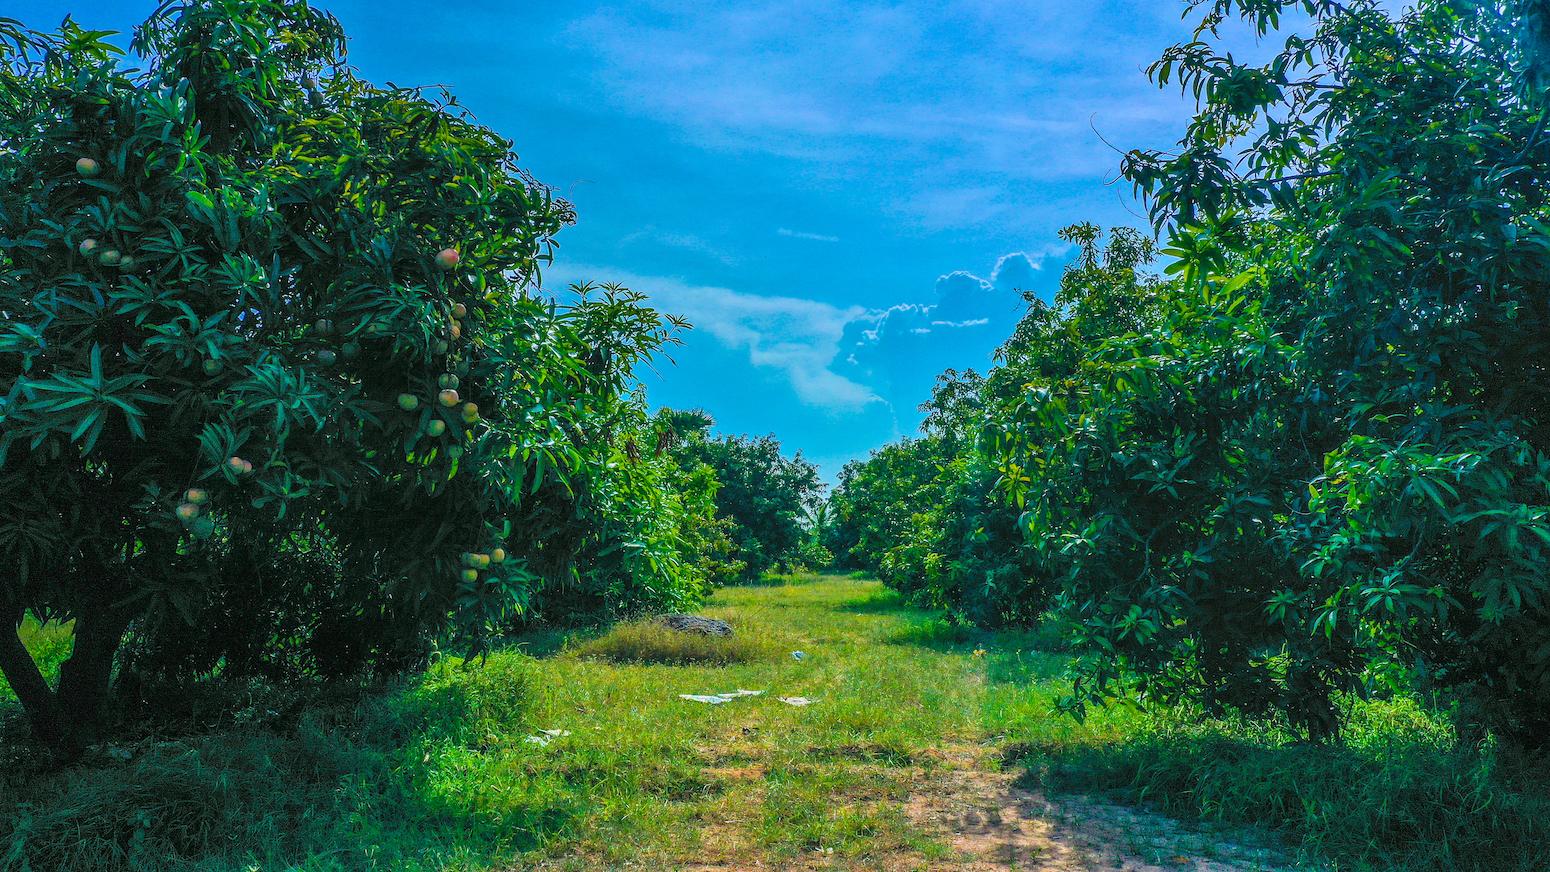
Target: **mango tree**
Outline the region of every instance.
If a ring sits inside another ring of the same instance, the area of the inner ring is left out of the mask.
[[[1198,98],[1198,109],[1176,149],[1131,152],[1122,169],[1147,199],[1187,294],[1165,325],[1094,353],[1070,392],[1029,395],[1015,418],[1020,434],[1008,471],[1028,477],[1026,526],[1066,579],[1064,603],[1090,658],[1076,705],[1124,684],[1156,698],[1189,698],[1256,711],[1281,710],[1308,739],[1332,738],[1338,727],[1338,692],[1375,693],[1416,686],[1450,695],[1463,726],[1533,743],[1550,734],[1550,468],[1545,361],[1550,345],[1545,276],[1550,265],[1549,17],[1543,0],[1419,0],[1398,12],[1373,0],[1201,0],[1196,38],[1167,51],[1152,74]],[[1220,46],[1219,26],[1234,17],[1265,38],[1296,16],[1312,23],[1286,35],[1267,63],[1246,63]]]
[[[222,579],[244,578],[253,603],[279,595],[273,580],[232,572],[262,543],[286,543],[302,554],[326,551],[349,595],[399,636],[451,627],[476,649],[492,627],[528,607],[543,578],[572,574],[574,553],[547,539],[532,510],[556,527],[577,516],[571,478],[586,474],[629,369],[600,364],[583,316],[527,292],[571,210],[518,168],[509,142],[471,121],[448,94],[370,86],[343,64],[344,35],[334,18],[290,0],[197,0],[165,6],[132,37],[139,70],[127,68],[108,36],[72,24],[45,35],[0,21],[0,371],[6,391],[0,411],[0,603],[0,666],[42,739],[68,754],[98,734],[124,633],[168,614],[197,617]],[[75,650],[51,688],[11,630],[25,615],[74,622]],[[616,343],[632,359],[669,342],[674,323],[616,298],[629,312]]]

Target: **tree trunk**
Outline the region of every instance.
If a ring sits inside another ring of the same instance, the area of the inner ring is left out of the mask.
[[[1321,745],[1340,741],[1340,713],[1334,702],[1334,692],[1327,682],[1307,669],[1294,667],[1288,677],[1288,696],[1285,709],[1288,720],[1292,727],[1303,731],[1309,743]]]
[[[79,748],[72,752],[67,749],[71,742],[71,731],[59,706],[54,692],[48,685],[32,657],[23,644],[19,636],[20,617],[5,615],[8,625],[0,635],[0,671],[18,698],[37,738],[56,752],[68,757],[79,753]]]
[[[127,613],[99,601],[75,619],[72,654],[61,666],[57,690],[51,689],[19,636],[20,609],[5,616],[12,621],[8,630],[0,633],[0,669],[20,701],[37,739],[65,761],[78,758],[87,745],[99,738],[110,692],[114,659],[128,625]]]
[[[127,619],[109,605],[78,615],[74,629],[74,645],[71,657],[62,664],[56,697],[58,707],[70,728],[74,746],[82,747],[99,739],[110,691],[114,661],[128,623]]]

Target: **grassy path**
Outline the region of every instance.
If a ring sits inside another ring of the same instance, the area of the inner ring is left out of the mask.
[[[968,635],[902,603],[876,582],[824,575],[775,586],[725,589],[702,612],[737,627],[739,651],[759,656],[722,666],[616,662],[577,654],[602,650],[621,660],[643,653],[641,640],[627,635],[556,655],[538,652],[541,698],[533,724],[570,733],[526,757],[519,786],[528,789],[547,784],[587,805],[564,825],[554,829],[513,868],[857,869],[1225,870],[1267,868],[1264,858],[1230,843],[1189,832],[1160,817],[1073,798],[1056,799],[1017,783],[1021,769],[1000,763],[1016,738],[1036,730],[1043,741],[1059,741],[1063,731],[1092,731],[1051,713],[1063,659],[1024,634]],[[681,700],[677,694],[711,694],[755,689],[766,693],[714,706]],[[815,701],[808,707],[786,706],[777,696],[805,696]]]

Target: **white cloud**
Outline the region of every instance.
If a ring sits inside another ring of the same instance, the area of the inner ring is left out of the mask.
[[[1064,246],[1037,253],[1015,252],[999,257],[987,279],[966,271],[956,271],[937,278],[934,303],[902,303],[879,312],[870,312],[847,325],[835,364],[840,373],[867,385],[888,404],[900,429],[912,426],[920,419],[910,411],[928,396],[936,376],[946,368],[984,368],[990,365],[992,352],[1005,340],[1026,310],[1025,293],[1051,297],[1056,279],[1044,269],[1046,264],[1063,262],[1068,247]]]
[[[809,232],[790,230],[792,229],[782,227],[777,229],[777,234],[781,236],[805,240],[834,243],[841,241],[838,236],[827,235]]]
[[[862,306],[840,307],[814,300],[787,296],[762,296],[722,287],[692,284],[677,278],[635,275],[610,268],[580,268],[570,265],[561,277],[555,269],[545,278],[548,287],[558,287],[578,275],[602,276],[648,294],[654,307],[688,318],[697,334],[708,335],[727,348],[746,352],[751,366],[781,372],[803,404],[831,410],[857,409],[878,400],[872,389],[837,373],[831,367],[847,324],[872,314]]]
[[[621,246],[643,243],[697,253],[726,265],[734,265],[737,260],[734,256],[720,247],[694,234],[663,230],[655,227],[646,227],[630,233],[621,238],[619,242]]]
[[[877,191],[899,217],[928,229],[1005,224],[1025,207],[1036,185],[1113,178],[1121,157],[1098,136],[1129,145],[1163,145],[1176,139],[1190,103],[1175,89],[1158,90],[1142,72],[1170,43],[1189,40],[1191,23],[1179,19],[1177,3],[1134,2],[1123,16],[1098,15],[1085,5],[985,0],[860,0],[838,4],[815,0],[750,0],[711,7],[674,0],[646,0],[631,4],[608,5],[572,20],[566,36],[596,59],[589,71],[607,101],[624,111],[666,124],[693,148],[778,156],[809,162],[815,175],[848,182],[884,164],[893,170]],[[1230,39],[1231,47],[1256,56],[1251,39]]]
[[[892,409],[897,428],[901,414],[925,398],[937,373],[946,368],[982,367],[990,364],[990,353],[1006,338],[1025,309],[1022,292],[1050,294],[1053,280],[1043,269],[1045,262],[1064,258],[1065,247],[1037,253],[1014,252],[997,259],[988,279],[960,270],[937,278],[934,303],[900,303],[883,310],[833,304],[795,296],[767,296],[670,277],[640,275],[604,267],[569,266],[550,270],[545,279],[552,289],[580,277],[602,276],[648,294],[654,307],[687,318],[695,328],[688,341],[705,336],[731,350],[744,353],[751,367],[780,373],[803,405],[832,412],[852,412],[879,402]]]

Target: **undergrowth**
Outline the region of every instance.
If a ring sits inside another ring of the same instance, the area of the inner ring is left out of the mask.
[[[519,655],[497,655],[479,669],[443,663],[403,686],[367,696],[354,706],[310,708],[292,728],[278,732],[272,724],[170,739],[144,738],[132,744],[104,749],[86,764],[60,770],[11,771],[0,784],[0,807],[12,812],[0,817],[0,870],[207,870],[288,868],[429,870],[487,868],[488,860],[529,847],[575,812],[541,785],[495,766],[481,751],[524,730],[532,695],[532,661]]]
[[[1490,739],[1477,747],[1459,745],[1446,719],[1406,699],[1355,702],[1341,742],[1324,746],[1297,742],[1283,729],[1233,718],[1214,718],[1183,709],[1145,713],[1118,706],[1092,713],[1083,725],[1058,717],[1047,707],[1036,719],[1027,716],[1014,723],[1005,756],[1028,768],[1030,779],[1060,790],[1102,794],[1123,802],[1142,803],[1176,817],[1269,829],[1296,848],[1308,863],[1330,869],[1380,872],[1536,872],[1550,867],[1550,766],[1501,751]]]

